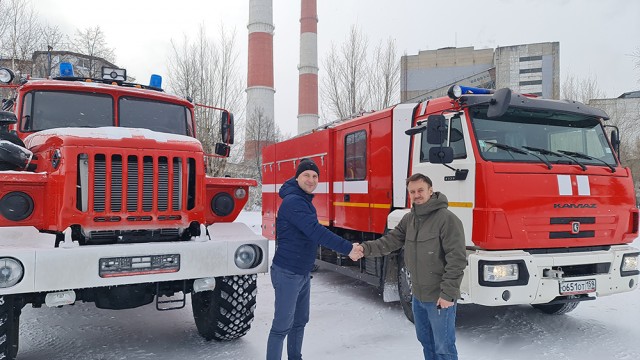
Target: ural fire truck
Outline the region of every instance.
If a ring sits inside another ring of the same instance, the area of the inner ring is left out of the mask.
[[[194,103],[163,92],[158,83],[146,86],[126,82],[126,70],[103,68],[103,79],[87,79],[67,76],[51,79],[13,80],[13,71],[0,67],[0,79],[11,96],[3,100],[3,110],[0,114],[0,352],[0,358],[15,359],[18,349],[19,318],[24,305],[58,307],[81,302],[93,302],[99,309],[131,309],[154,302],[158,311],[185,307],[187,294],[191,294],[192,309],[198,331],[205,339],[228,340],[243,336],[250,329],[256,302],[256,273],[267,272],[268,242],[243,224],[233,222],[247,201],[248,187],[256,185],[256,180],[206,176],[204,147],[195,137]],[[227,110],[217,109],[215,114],[222,117],[221,142],[216,147],[216,156],[227,157],[233,138],[233,116]],[[21,235],[28,228],[39,230],[37,238]],[[61,74],[73,72],[69,65],[62,64]]]
[[[319,165],[321,174],[314,200],[320,222],[336,233],[354,242],[376,239],[395,226],[410,208],[404,180],[413,173],[424,173],[432,179],[435,190],[443,192],[449,198],[449,208],[463,221],[468,255],[468,262],[461,288],[462,302],[491,306],[530,304],[546,313],[559,314],[573,310],[580,302],[602,296],[631,291],[638,287],[638,250],[630,245],[638,235],[638,212],[630,170],[621,166],[618,158],[619,134],[614,128],[609,139],[605,134],[607,115],[602,111],[577,102],[550,100],[518,94],[504,88],[495,92],[453,86],[448,97],[432,99],[415,104],[403,104],[348,120],[335,122],[294,138],[266,147],[263,152],[263,235],[271,240],[276,237],[275,221],[281,200],[276,193],[285,180],[293,176],[300,158],[311,158]],[[382,258],[367,258],[354,262],[326,248],[319,248],[316,264],[360,279],[379,287],[385,301],[400,300],[408,318],[412,320],[410,287],[411,275],[406,271],[402,250]]]

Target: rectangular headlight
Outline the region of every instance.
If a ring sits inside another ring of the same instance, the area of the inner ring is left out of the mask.
[[[127,80],[126,69],[125,69],[102,67],[102,78],[105,80],[114,80],[125,81]]]
[[[518,264],[485,264],[483,269],[483,273],[484,281],[489,282],[497,282],[514,281],[518,280],[519,276],[519,269]]]
[[[638,269],[638,254],[636,253],[634,254],[628,254],[623,256],[621,270],[622,272],[637,271]]]

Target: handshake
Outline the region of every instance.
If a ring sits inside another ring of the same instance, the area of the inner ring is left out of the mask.
[[[351,252],[350,252],[348,256],[352,259],[350,260],[356,261],[364,257],[364,249],[360,243],[353,243],[353,247]]]

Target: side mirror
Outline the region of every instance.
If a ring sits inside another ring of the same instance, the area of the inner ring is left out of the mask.
[[[619,148],[621,143],[619,133],[617,129],[613,129],[610,134],[610,140],[615,152],[618,156],[619,159],[620,157],[620,152]]]
[[[434,144],[441,145],[443,144],[447,134],[446,120],[443,115],[430,115],[427,120],[427,142],[430,144]]]
[[[445,164],[453,162],[453,149],[450,147],[444,147],[433,147],[429,149],[429,162],[434,163]]]
[[[14,124],[17,122],[17,118],[15,114],[13,112],[5,111],[0,111],[0,126],[6,126]]]
[[[226,144],[222,143],[216,143],[215,150],[214,149],[215,154],[221,156],[225,157],[229,157],[230,153],[230,146]]]
[[[221,129],[222,141],[226,144],[234,144],[234,119],[233,114],[225,110],[222,112],[221,121]],[[217,153],[217,144],[216,147],[216,154],[221,155]]]

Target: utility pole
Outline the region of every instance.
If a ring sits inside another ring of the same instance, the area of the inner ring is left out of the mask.
[[[47,78],[50,78],[51,76],[51,65],[52,61],[51,56],[51,52],[53,49],[54,48],[50,45],[47,45],[47,57],[48,61],[47,74]]]

